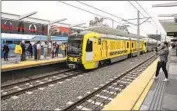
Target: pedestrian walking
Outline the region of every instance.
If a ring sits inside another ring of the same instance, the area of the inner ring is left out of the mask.
[[[166,67],[166,65],[168,61],[168,53],[169,55],[168,43],[166,42],[165,41],[162,47],[162,51],[161,49],[158,53],[159,57],[159,62],[158,60],[156,72],[154,79],[157,79],[159,74],[160,69],[161,67],[165,75],[165,77],[164,81],[168,81],[168,73]]]
[[[33,55],[33,51],[32,44],[30,42],[29,45],[27,49],[28,52],[30,52],[30,56],[32,59]]]
[[[34,52],[33,50],[34,54],[34,59],[37,60],[37,44],[36,42],[33,46]]]
[[[21,61],[25,61],[26,59],[26,49],[25,42],[24,39],[21,43],[22,52],[21,57]]]
[[[9,50],[8,43],[5,43],[4,48],[3,46],[4,57],[4,61],[8,61],[8,56]]]
[[[20,44],[21,43],[17,43],[15,47],[14,54],[15,52],[16,58],[15,63],[19,63],[21,58],[22,52],[22,48]]]
[[[44,50],[44,57],[46,60],[47,54],[47,49],[48,47],[47,42],[46,40],[44,46],[43,44]]]
[[[40,60],[41,52],[41,45],[39,40],[37,43],[37,60]]]

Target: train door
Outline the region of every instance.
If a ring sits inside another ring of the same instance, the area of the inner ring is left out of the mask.
[[[100,48],[101,44],[101,39],[94,39],[94,44],[93,45],[94,49],[93,50],[94,56],[94,60],[96,60],[96,61],[100,60],[101,56],[101,52]]]
[[[93,44],[94,40],[93,42],[94,39],[93,38],[89,38],[87,42],[86,49],[86,61],[93,61]]]
[[[131,52],[131,49],[129,45],[130,42],[128,41],[126,41],[126,50],[129,52],[127,53]]]
[[[105,40],[103,40],[102,43],[102,58],[106,58],[108,53],[107,45],[107,41]]]

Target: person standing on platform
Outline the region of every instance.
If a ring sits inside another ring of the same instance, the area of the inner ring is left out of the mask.
[[[15,47],[14,54],[15,52],[16,58],[15,63],[19,63],[21,58],[22,52],[22,48],[20,44],[21,43],[17,43]]]
[[[158,52],[159,56],[159,60],[157,64],[156,74],[155,75],[154,79],[157,79],[158,77],[158,75],[159,73],[161,67],[165,75],[165,77],[164,81],[169,81],[168,78],[168,73],[166,67],[166,65],[168,61],[168,56],[169,52],[168,43],[166,42],[165,41],[162,47],[162,48],[163,49]]]
[[[4,61],[8,61],[8,56],[9,50],[8,43],[5,43],[4,48],[3,46],[4,57]]]
[[[31,52],[30,53],[31,59],[33,56],[33,51],[32,44],[30,42],[29,45],[27,49],[27,51]]]
[[[61,48],[62,56],[65,57],[65,47],[64,42],[61,46]]]
[[[56,57],[55,56],[56,47],[55,43],[53,43],[52,48],[52,58]]]
[[[48,54],[50,57],[52,48],[52,43],[53,42],[49,41],[48,46]]]
[[[43,44],[44,50],[44,57],[46,60],[47,54],[47,42],[46,40],[44,46]]]
[[[176,44],[176,57],[177,55],[177,42]]]
[[[25,54],[26,50],[25,48],[26,48],[24,39],[21,43],[22,53],[21,57],[21,61],[25,61],[26,59],[26,52]]]
[[[41,52],[41,45],[39,40],[37,43],[37,60],[40,60]]]
[[[59,50],[59,46],[56,42],[55,44],[56,46],[55,57],[58,57]]]
[[[36,42],[33,46],[34,52],[34,59],[37,60],[37,44]]]

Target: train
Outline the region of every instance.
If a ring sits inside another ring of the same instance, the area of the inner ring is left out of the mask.
[[[5,43],[9,43],[8,44],[10,50],[9,53],[9,57],[14,57],[14,49],[17,42],[21,42],[23,40],[25,41],[26,49],[28,46],[30,42],[32,45],[36,42],[39,41],[44,42],[48,40],[48,37],[45,35],[35,35],[19,34],[3,33],[1,33],[1,58],[3,57],[4,53],[5,52],[2,52],[3,47]],[[68,36],[51,36],[51,41],[54,42],[58,42],[56,43],[60,44],[64,42],[65,44],[68,40]]]
[[[143,36],[141,36],[139,48],[138,46],[138,42],[137,35],[135,34],[128,33],[120,30],[108,28],[106,27],[93,27],[88,29],[87,29],[79,33],[75,33],[69,36],[68,40],[67,49],[67,63],[68,67],[72,69],[77,68],[83,68],[86,70],[95,69],[102,65],[106,63],[111,64],[115,62],[119,61],[123,59],[129,58],[133,56],[137,56],[139,51],[141,54],[154,50],[160,42],[157,41]]]

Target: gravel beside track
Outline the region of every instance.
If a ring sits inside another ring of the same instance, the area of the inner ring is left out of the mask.
[[[57,84],[51,85],[48,87],[42,87],[45,89],[42,89],[36,90],[30,93],[24,94],[17,96],[12,97],[8,99],[4,100],[1,101],[1,106],[2,110],[49,110],[62,109],[69,105],[73,102],[77,100],[81,97],[94,90],[94,88],[98,88],[101,84],[103,84],[111,79],[112,79],[118,75],[131,68],[140,62],[144,61],[148,57],[152,56],[153,52],[151,52],[132,59],[129,59],[109,66],[94,70],[85,74],[66,80],[62,82],[58,82]]]

